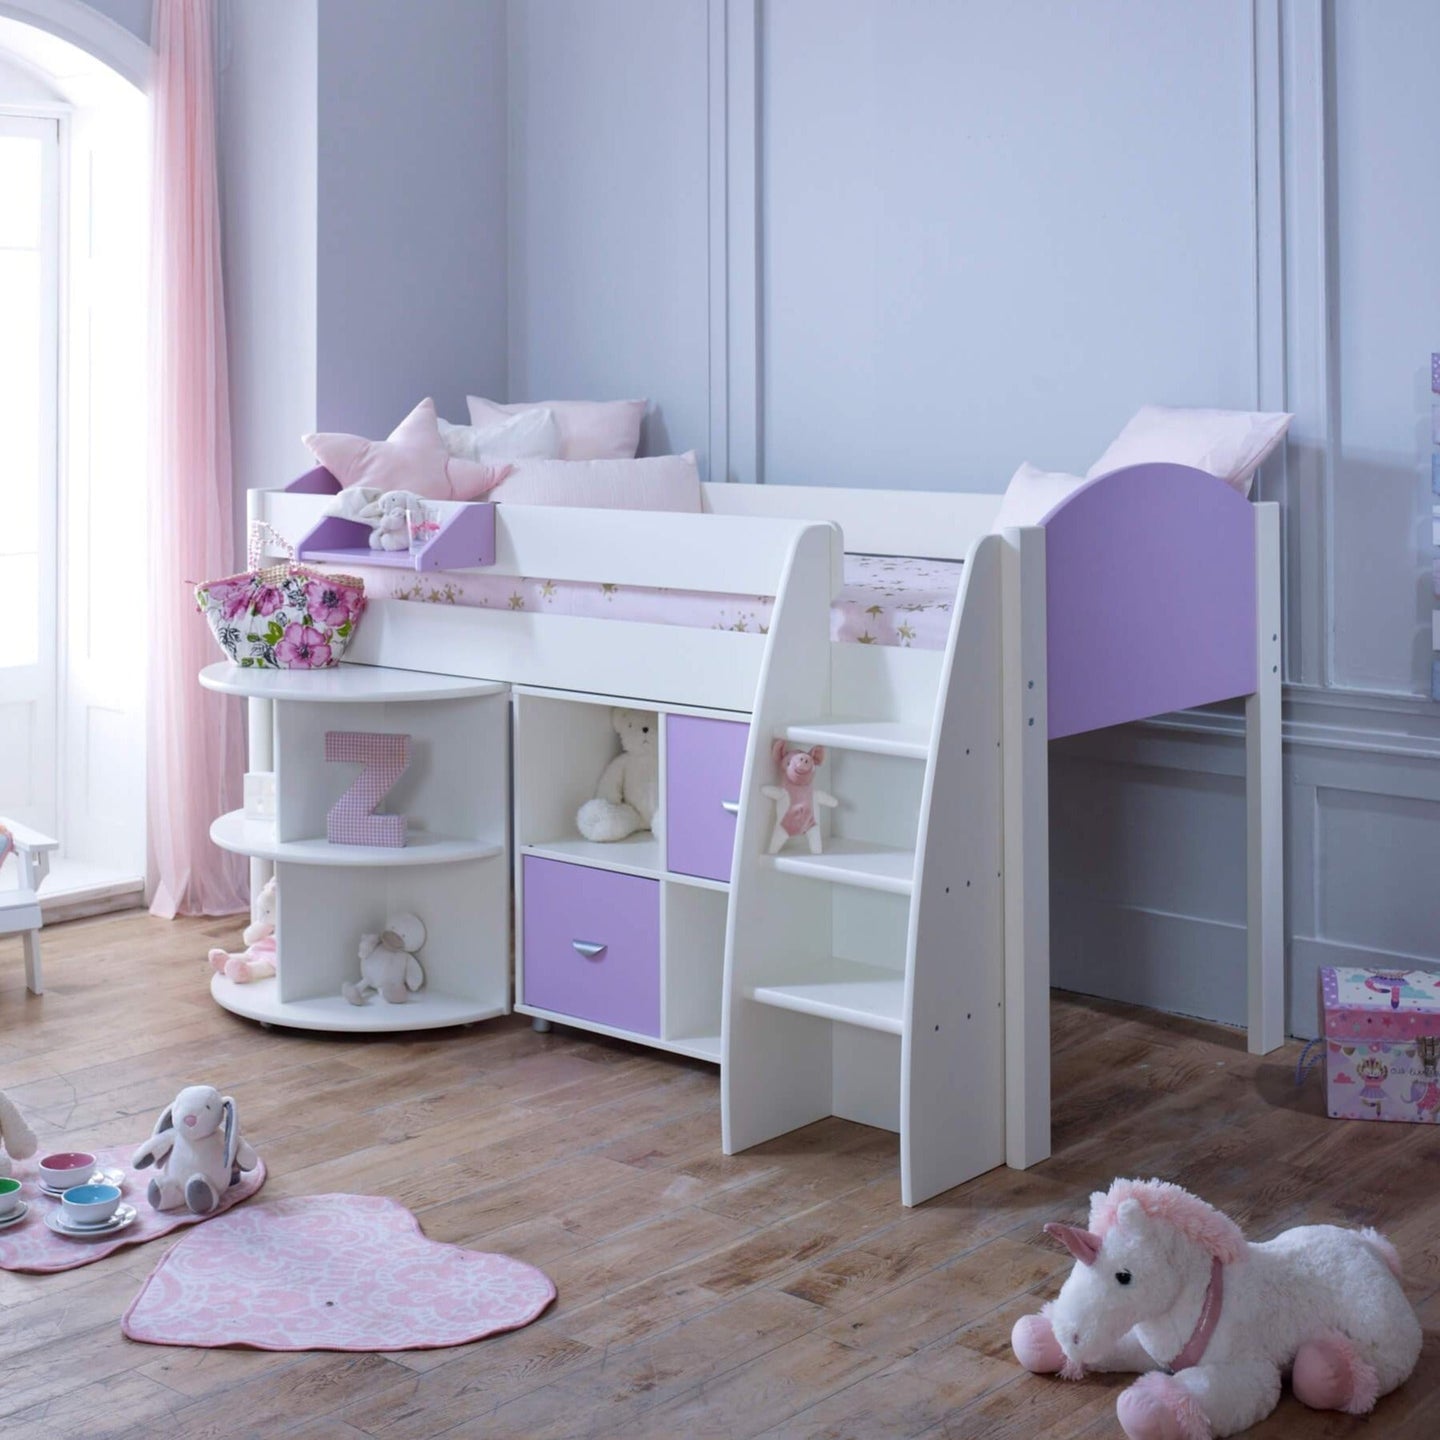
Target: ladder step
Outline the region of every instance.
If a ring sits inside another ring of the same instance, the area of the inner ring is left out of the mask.
[[[830,956],[813,964],[791,967],[786,982],[749,987],[747,994],[756,1002],[898,1035],[903,1029],[904,975],[899,971]]]
[[[929,727],[919,724],[885,721],[848,721],[835,720],[800,723],[786,727],[783,738],[795,744],[810,746],[818,744],[846,750],[924,760],[928,757],[931,737]]]
[[[825,852],[817,855],[799,851],[785,851],[762,859],[781,872],[857,887],[907,895],[912,893],[915,864],[915,851],[839,837],[831,837]]]

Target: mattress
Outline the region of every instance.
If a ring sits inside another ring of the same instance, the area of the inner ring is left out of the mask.
[[[344,569],[363,578],[369,599],[486,608],[522,613],[543,613],[757,633],[767,631],[774,598],[515,577],[471,571],[421,576],[405,570],[346,565]],[[964,562],[848,554],[844,558],[844,581],[831,610],[831,638],[836,641],[935,650],[944,648]]]

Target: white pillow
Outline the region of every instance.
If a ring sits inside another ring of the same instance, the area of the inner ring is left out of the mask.
[[[560,432],[552,411],[542,408],[521,410],[487,425],[455,425],[442,419],[438,421],[439,431],[447,449],[454,456],[479,462],[508,461],[558,458],[561,447]]]
[[[573,461],[557,460],[520,461],[510,475],[485,497],[489,500],[504,503],[699,513],[702,509],[702,494],[694,450],[684,454],[637,459]]]
[[[1226,481],[1242,495],[1248,496],[1256,469],[1282,440],[1293,415],[1282,412],[1267,413],[1143,406],[1086,474],[1089,479],[1131,465],[1160,462],[1178,463],[1200,469]]]
[[[604,402],[584,401],[551,401],[502,404],[478,397],[468,396],[471,425],[485,427],[512,415],[538,407],[552,411],[560,434],[559,458],[563,460],[632,459],[637,455],[646,400]]]
[[[1044,472],[1027,462],[1019,467],[1009,482],[991,531],[997,532],[1005,528],[1037,525],[1057,505],[1087,483],[1086,479],[1061,472]]]

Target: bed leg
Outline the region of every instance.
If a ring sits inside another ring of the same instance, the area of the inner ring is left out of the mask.
[[[551,1032],[552,1022],[548,1019],[541,1017],[532,1017],[532,1028],[534,1032],[542,1034]]]
[[[1004,746],[1005,1054],[1006,1164],[1020,1170],[1046,1160],[1051,1152],[1048,733],[1045,531],[1037,527],[1006,531],[1002,585],[1002,730]]]
[[[1284,937],[1282,693],[1280,629],[1279,536],[1278,506],[1269,503],[1255,505],[1257,598],[1257,689],[1246,700],[1248,1047],[1251,1053],[1265,1054],[1283,1045],[1285,1038],[1285,942]]]

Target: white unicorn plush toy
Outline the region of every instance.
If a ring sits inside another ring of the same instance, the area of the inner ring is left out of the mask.
[[[1030,1371],[1080,1379],[1086,1370],[1142,1373],[1142,1378],[1119,1394],[1116,1416],[1129,1440],[1205,1440],[1232,1435],[1264,1419],[1279,1402],[1282,1372],[1289,1370],[1295,1396],[1310,1408],[1364,1414],[1412,1373],[1421,1347],[1422,1329],[1399,1283],[1399,1260],[1393,1246],[1373,1229],[1354,1231],[1327,1225],[1296,1227],[1263,1244],[1247,1243],[1234,1220],[1172,1183],[1121,1179],[1092,1196],[1088,1229],[1053,1223],[1045,1227],[1078,1261],[1053,1302],[1016,1322],[1011,1339],[1017,1359]]]

